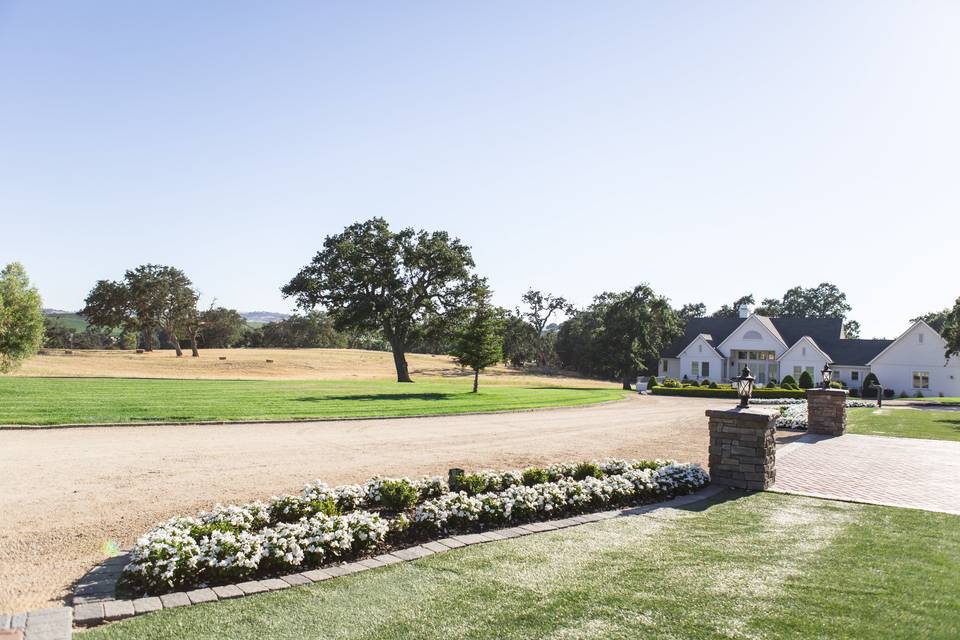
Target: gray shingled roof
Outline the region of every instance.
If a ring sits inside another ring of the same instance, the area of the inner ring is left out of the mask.
[[[865,365],[893,341],[887,340],[841,339],[843,320],[839,318],[763,318],[772,324],[788,346],[792,346],[804,335],[811,337],[822,350],[830,356],[833,363],[843,365]],[[740,318],[695,318],[688,322],[684,334],[665,349],[661,357],[674,358],[700,334],[704,333],[712,335],[714,345],[722,343],[744,320]]]

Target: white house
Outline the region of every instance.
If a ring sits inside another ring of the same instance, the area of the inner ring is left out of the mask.
[[[923,321],[918,321],[895,340],[843,339],[841,318],[771,318],[751,313],[748,307],[741,307],[739,318],[696,318],[689,321],[683,336],[673,342],[660,356],[659,377],[695,380],[727,381],[738,375],[746,364],[760,385],[790,374],[797,380],[803,371],[809,372],[815,381],[819,381],[822,368],[829,363],[835,378],[851,388],[860,388],[867,373],[874,373],[884,388],[911,395],[960,397],[960,357],[945,358],[946,342],[939,334]]]

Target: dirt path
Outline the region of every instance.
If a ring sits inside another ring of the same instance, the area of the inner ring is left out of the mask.
[[[90,428],[0,432],[0,611],[16,611],[61,601],[69,592],[71,583],[104,558],[103,548],[113,542],[125,548],[151,526],[176,514],[192,514],[217,502],[246,501],[299,491],[307,481],[319,477],[332,484],[364,480],[376,474],[399,475],[444,474],[450,466],[507,468],[552,461],[598,457],[664,457],[706,463],[707,444],[705,408],[731,405],[725,401],[632,396],[628,401],[584,408],[505,414],[341,422]]]

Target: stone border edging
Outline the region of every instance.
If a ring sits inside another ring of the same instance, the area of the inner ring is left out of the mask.
[[[167,421],[95,423],[69,423],[50,425],[34,425],[0,424],[0,431],[33,431],[65,429],[124,427],[183,426],[236,425],[259,424],[292,424],[316,422],[352,422],[395,419],[400,420],[422,418],[447,418],[463,416],[492,415],[524,413],[540,411],[559,411],[593,407],[630,401],[630,396],[625,394],[623,398],[576,405],[539,407],[516,409],[420,415],[336,417],[275,419],[192,421]]]
[[[236,598],[310,584],[385,566],[414,560],[462,547],[520,537],[532,534],[561,529],[618,517],[639,516],[661,509],[683,506],[710,498],[728,489],[719,485],[709,485],[699,491],[662,502],[615,510],[596,512],[557,520],[536,522],[483,532],[454,535],[361,560],[291,574],[277,578],[270,578],[144,597],[133,600],[107,600],[74,605],[73,610],[73,623],[78,626],[93,626],[159,610]]]

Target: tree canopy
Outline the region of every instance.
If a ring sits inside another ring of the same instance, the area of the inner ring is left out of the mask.
[[[163,329],[178,355],[182,355],[177,334],[184,332],[192,333],[198,313],[196,307],[198,296],[189,278],[178,268],[163,265],[147,264],[125,272],[122,281],[99,280],[89,294],[80,315],[85,317],[93,328],[121,328],[125,331],[142,333],[144,348],[149,351],[153,349],[157,331]]]
[[[407,228],[395,233],[381,217],[347,226],[342,233],[326,237],[322,249],[281,291],[286,296],[292,296],[301,308],[308,310],[320,305],[329,313],[337,329],[380,330],[393,351],[398,382],[411,382],[405,354],[415,337],[418,325],[431,316],[441,315],[463,306],[475,284],[471,271],[475,265],[468,247],[444,231],[429,232]]]
[[[947,344],[945,358],[949,359],[952,356],[960,356],[960,297],[958,297],[948,316],[941,333]]]
[[[31,284],[24,268],[20,263],[14,262],[6,265],[0,273],[0,373],[6,373],[14,369],[26,358],[35,353],[40,346],[44,335],[44,321],[40,295]]]
[[[564,297],[542,292],[531,288],[523,294],[522,300],[526,308],[522,310],[518,308],[516,313],[530,324],[533,329],[537,347],[537,360],[540,367],[548,364],[549,359],[547,346],[549,342],[544,334],[550,320],[555,314],[570,314],[573,310],[573,305]]]

